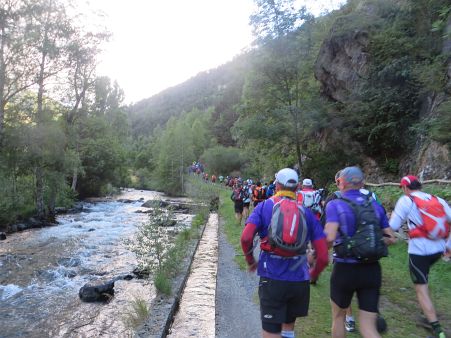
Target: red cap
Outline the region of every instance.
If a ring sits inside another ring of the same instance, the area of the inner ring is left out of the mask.
[[[419,181],[417,177],[412,175],[407,175],[402,178],[400,182],[400,187],[404,186],[408,186],[415,181]]]

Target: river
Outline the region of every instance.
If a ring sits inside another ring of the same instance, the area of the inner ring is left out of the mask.
[[[83,209],[82,213],[61,215],[56,219],[60,225],[41,229],[34,229],[12,234],[0,244],[0,337],[123,337],[130,336],[131,332],[124,319],[133,299],[138,298],[150,303],[155,296],[155,291],[150,282],[142,279],[120,280],[115,282],[115,296],[107,303],[82,303],[78,296],[79,289],[87,283],[97,283],[132,273],[137,264],[135,255],[127,249],[124,240],[132,237],[138,226],[148,220],[148,214],[138,212],[147,209],[141,207],[144,201],[161,198],[160,193],[148,191],[127,190],[115,199],[93,203],[83,201]],[[178,214],[179,225],[186,226],[191,223],[192,215]],[[127,204],[117,199],[127,199],[133,201]]]

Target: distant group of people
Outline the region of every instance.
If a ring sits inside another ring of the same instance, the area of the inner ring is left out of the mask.
[[[422,186],[417,177],[408,175],[401,179],[400,186],[404,194],[397,202],[389,221],[383,206],[374,194],[364,188],[364,175],[359,167],[346,167],[338,172],[335,178],[338,190],[323,200],[312,198],[314,190],[311,179],[304,179],[300,188],[298,174],[294,169],[284,168],[275,174],[274,195],[258,202],[247,220],[241,236],[241,246],[250,271],[256,271],[260,277],[259,294],[263,337],[278,337],[293,338],[296,318],[308,316],[310,284],[314,284],[328,263],[328,248],[333,247],[333,266],[330,282],[330,299],[332,314],[332,337],[345,337],[347,331],[354,331],[355,325],[349,314],[352,295],[357,294],[359,310],[359,329],[363,337],[379,337],[384,323],[383,318],[379,316],[379,298],[382,281],[382,272],[379,260],[388,254],[387,246],[396,242],[395,234],[406,221],[409,229],[409,268],[419,304],[431,326],[434,337],[445,338],[445,334],[438,320],[428,289],[428,277],[430,269],[443,254],[451,256],[451,240],[449,236],[449,225],[451,221],[451,209],[443,199],[421,191]],[[254,256],[254,236],[258,236],[261,250],[257,260]],[[239,191],[251,191],[244,184]],[[235,201],[235,210],[238,215],[241,210]],[[314,201],[309,208],[305,206],[307,200]],[[236,200],[235,189],[231,197]],[[250,197],[242,196],[243,201]]]

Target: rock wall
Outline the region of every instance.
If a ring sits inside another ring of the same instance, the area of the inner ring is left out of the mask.
[[[369,39],[372,26],[371,22],[377,22],[377,12],[373,6],[362,6],[356,10],[358,15],[340,17],[335,23],[328,38],[322,43],[315,65],[315,77],[321,84],[321,93],[331,100],[345,104],[352,101],[353,95],[366,81],[371,60],[371,56],[368,51]],[[424,135],[418,135],[414,149],[400,158],[399,175],[411,173],[419,175],[423,179],[433,179],[437,178],[446,179],[451,179],[451,161],[448,147],[431,140]],[[449,57],[447,71],[448,81],[447,92],[441,93],[436,93],[425,96],[421,113],[421,118],[427,118],[435,115],[440,104],[451,97],[451,57]],[[371,175],[374,182],[389,178],[372,158],[365,158],[364,163],[365,171]],[[443,45],[443,53],[451,56],[451,16],[447,27],[448,36]],[[351,24],[358,16],[366,17],[366,23],[360,27]]]

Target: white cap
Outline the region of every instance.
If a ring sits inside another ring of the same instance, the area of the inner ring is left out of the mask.
[[[294,170],[290,168],[284,168],[275,174],[275,183],[278,183],[285,187],[292,188],[298,185],[298,175],[295,170]]]
[[[306,179],[303,180],[302,183],[303,186],[313,186],[313,183],[311,179],[306,178]]]

